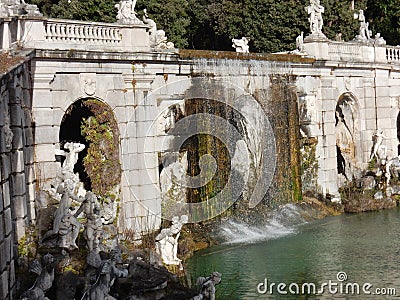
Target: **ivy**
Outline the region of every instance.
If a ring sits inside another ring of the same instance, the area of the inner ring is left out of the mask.
[[[121,178],[121,166],[119,160],[119,143],[118,128],[112,112],[100,101],[91,99],[84,102],[84,105],[89,108],[94,115],[87,118],[83,119],[81,126],[81,133],[89,145],[86,156],[84,157],[83,162],[86,172],[90,178],[92,191],[99,196],[103,201],[108,198],[117,198],[115,191],[119,186]]]

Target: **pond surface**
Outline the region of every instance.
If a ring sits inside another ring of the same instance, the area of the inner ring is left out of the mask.
[[[187,270],[192,279],[201,276],[207,276],[214,271],[222,272],[222,282],[217,287],[217,299],[385,299],[400,298],[400,208],[383,211],[351,215],[347,214],[293,226],[279,230],[280,234],[268,234],[264,240],[259,238],[257,242],[250,243],[251,228],[247,228],[248,232],[240,231],[246,243],[234,243],[221,245],[199,252],[187,262]],[[272,228],[269,222],[264,230],[276,231],[279,226]],[[287,285],[281,285],[280,292],[276,289],[279,282]],[[382,294],[393,294],[395,291],[397,296],[382,296]],[[312,284],[315,284],[316,291],[314,294]],[[259,233],[260,225],[254,230]],[[323,289],[323,294],[317,294]],[[347,280],[342,279],[346,274]],[[291,291],[297,294],[292,296]],[[276,285],[271,287],[272,282]]]

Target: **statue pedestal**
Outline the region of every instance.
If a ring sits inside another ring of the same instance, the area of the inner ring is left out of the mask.
[[[321,32],[318,33],[313,33],[304,38],[304,43],[317,42],[326,42],[330,40]]]

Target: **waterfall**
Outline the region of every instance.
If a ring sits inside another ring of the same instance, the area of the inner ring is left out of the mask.
[[[285,236],[296,233],[298,226],[306,223],[305,217],[306,211],[302,210],[293,204],[287,204],[281,206],[270,213],[270,217],[264,220],[260,221],[261,225],[252,225],[240,220],[227,220],[222,223],[219,229],[219,237],[224,241],[222,242],[228,244],[249,243],[253,243],[272,239],[276,239]]]

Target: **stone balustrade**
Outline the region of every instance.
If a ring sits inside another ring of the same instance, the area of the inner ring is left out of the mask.
[[[145,52],[150,51],[150,47],[148,26],[143,24],[123,24],[91,22],[71,20],[53,19],[49,19],[41,17],[35,17],[19,16],[0,19],[0,49],[9,49],[16,45],[27,48],[43,49],[48,50],[75,50],[117,52]]]
[[[339,42],[329,42],[328,54],[331,60],[346,60],[344,61],[353,60],[362,60],[363,58],[361,48],[359,44],[355,44]]]
[[[387,46],[386,49],[386,56],[387,62],[400,62],[400,47],[398,46],[392,47],[394,46]]]
[[[92,44],[115,45],[121,44],[122,35],[121,34],[120,26],[111,24],[85,23],[77,23],[73,21],[63,20],[56,20],[52,19],[45,22],[46,40],[48,42],[54,42],[83,43]]]

